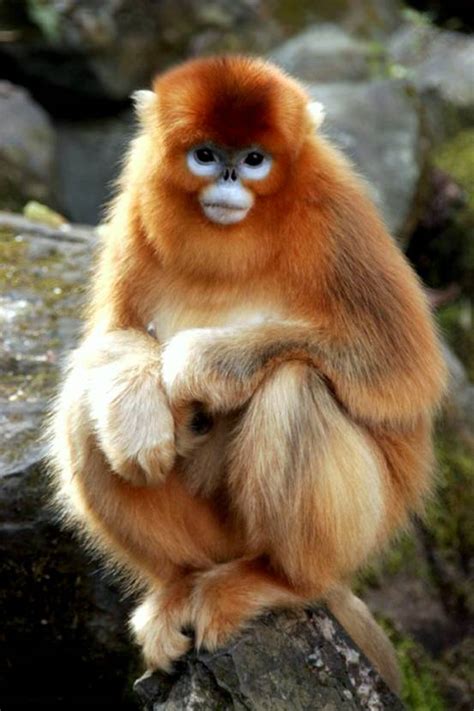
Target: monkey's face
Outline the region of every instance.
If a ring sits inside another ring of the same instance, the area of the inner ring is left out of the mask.
[[[235,224],[243,220],[253,206],[255,199],[255,192],[249,187],[253,182],[266,180],[272,168],[272,156],[257,146],[250,146],[241,150],[231,150],[209,142],[196,146],[187,152],[187,167],[192,174],[210,181],[205,187],[201,188],[198,194],[199,203],[204,214],[210,221],[223,225]]]
[[[266,213],[275,214],[274,197],[283,190],[305,139],[312,129],[307,120],[306,109],[308,98],[300,87],[276,68],[262,61],[243,57],[215,57],[190,61],[158,77],[154,83],[155,100],[151,105],[148,124],[156,137],[154,145],[160,149],[159,182],[175,194],[181,215],[205,217],[209,225],[225,226],[238,225],[237,230],[227,230],[235,235],[240,234],[240,223],[251,220],[256,232]]]
[[[303,148],[312,140],[317,121],[308,109],[309,97],[301,87],[275,67],[260,60],[236,56],[195,59],[156,78],[152,92],[142,92],[136,97],[143,128],[133,182],[140,197],[140,220],[162,259],[206,276],[212,275],[222,277],[247,275],[276,259],[285,244],[294,209],[307,179]]]

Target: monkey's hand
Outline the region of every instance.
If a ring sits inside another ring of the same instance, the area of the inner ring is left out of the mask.
[[[173,465],[175,458],[174,423],[166,395],[161,384],[160,345],[147,336],[131,330],[110,332],[97,337],[91,337],[75,352],[71,374],[76,379],[76,392],[83,400],[83,410],[102,450],[114,471],[134,484],[143,485],[160,484]]]
[[[197,328],[179,332],[164,347],[162,353],[162,376],[163,384],[173,410],[179,421],[182,412],[189,408],[191,403],[202,403],[209,413],[226,412],[239,407],[251,396],[252,392],[247,373],[238,369],[238,360],[234,356],[228,340],[233,333],[233,329],[215,328]]]
[[[210,413],[228,412],[242,407],[252,396],[269,371],[278,364],[290,360],[312,360],[310,354],[312,337],[307,325],[296,322],[280,321],[254,325],[245,325],[233,327],[192,329],[180,332],[165,345],[162,352],[162,380],[173,410],[177,410],[191,402],[202,402]]]

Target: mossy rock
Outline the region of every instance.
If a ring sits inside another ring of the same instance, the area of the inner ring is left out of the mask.
[[[456,179],[466,192],[467,198],[467,209],[474,220],[474,129],[470,129],[458,133],[455,137],[441,145],[436,151],[433,157],[436,165],[451,175]]]
[[[460,286],[463,294],[472,299],[474,295],[474,129],[463,131],[434,150],[430,157],[432,169],[428,186],[429,195],[424,212],[408,247],[408,256],[415,264],[423,280],[432,288],[442,288],[454,283]]]
[[[90,265],[91,253],[90,244],[76,244],[33,236],[19,235],[5,230],[0,232],[0,326],[2,333],[0,348],[0,416],[2,420],[2,439],[0,447],[0,473],[4,475],[22,468],[37,460],[42,448],[40,433],[47,408],[56,386],[62,356],[74,343],[80,332],[80,322],[84,297],[84,284]]]

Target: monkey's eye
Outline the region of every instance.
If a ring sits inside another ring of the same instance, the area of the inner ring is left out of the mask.
[[[267,177],[271,169],[272,163],[272,158],[268,153],[264,153],[258,150],[251,150],[240,158],[239,174],[243,179],[255,181],[261,180]]]
[[[203,147],[195,150],[195,156],[198,162],[202,164],[212,163],[216,161],[216,156],[213,151],[209,148]]]
[[[210,178],[215,177],[219,174],[221,163],[220,155],[208,146],[203,146],[189,150],[186,157],[188,169],[189,169],[191,173],[197,176]]]
[[[262,154],[256,151],[253,151],[248,154],[244,160],[245,164],[252,167],[256,167],[260,166],[263,162],[265,158]]]

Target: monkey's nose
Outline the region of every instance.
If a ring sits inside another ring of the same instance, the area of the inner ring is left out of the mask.
[[[230,169],[226,168],[222,176],[224,181],[226,181],[230,180],[234,182],[237,181],[237,174],[234,168]]]

